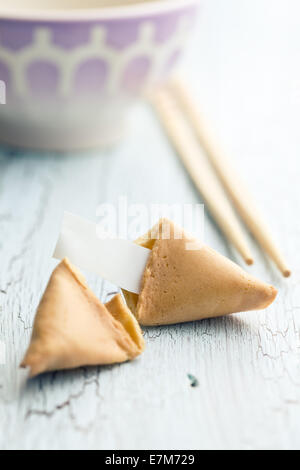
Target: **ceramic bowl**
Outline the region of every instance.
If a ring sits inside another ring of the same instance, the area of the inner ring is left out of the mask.
[[[182,52],[198,6],[198,0],[87,0],[84,9],[80,7],[81,0],[42,1],[34,0],[14,0],[15,9],[11,9],[11,0],[5,0],[0,7],[0,89],[6,88],[6,104],[0,104],[0,142],[26,147],[57,150],[71,150],[110,144],[116,141],[122,133],[129,108],[145,91],[167,79]]]

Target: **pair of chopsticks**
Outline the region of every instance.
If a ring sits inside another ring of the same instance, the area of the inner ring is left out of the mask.
[[[227,238],[235,247],[247,264],[252,265],[254,260],[245,235],[244,230],[235,212],[237,212],[263,250],[274,262],[284,276],[289,277],[291,273],[280,251],[273,240],[269,230],[246,187],[209,129],[204,119],[197,108],[192,97],[182,82],[178,79],[174,79],[165,86],[156,91],[151,98],[152,103],[167,133],[170,140],[175,148],[195,185],[202,195],[210,212]]]

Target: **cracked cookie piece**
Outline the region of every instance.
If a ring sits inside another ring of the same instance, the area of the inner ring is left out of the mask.
[[[134,294],[124,291],[125,298],[128,306],[135,315],[139,323],[143,325],[162,325],[179,323],[226,315],[239,312],[264,309],[272,303],[277,295],[277,291],[274,287],[259,280],[247,273],[237,265],[196,239],[192,239],[181,229],[167,219],[163,219],[146,234],[135,242],[152,250],[143,276],[141,290],[139,295]]]
[[[123,301],[120,293],[104,306],[89,288],[82,274],[65,258],[54,271],[39,306],[35,320],[30,346],[20,367],[30,367],[30,377],[35,376],[47,371],[76,368],[81,366],[110,364],[124,362],[135,358],[143,352],[145,345],[141,330],[135,318]]]

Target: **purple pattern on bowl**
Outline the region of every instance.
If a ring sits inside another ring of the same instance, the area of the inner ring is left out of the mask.
[[[43,109],[42,121],[53,130],[57,124],[63,138],[63,126],[72,126],[73,121],[88,127],[98,122],[105,122],[107,115],[124,114],[131,101],[138,98],[145,90],[166,79],[180,57],[185,41],[195,17],[197,7],[190,3],[179,8],[161,11],[158,3],[156,13],[113,19],[95,19],[80,21],[76,20],[42,21],[0,19],[0,79],[7,84],[7,105],[0,107],[0,123],[9,116],[10,121],[26,118],[26,127],[34,129],[40,125],[40,110]],[[4,121],[7,130],[12,126]],[[57,123],[53,121],[53,116],[58,116]]]
[[[30,64],[27,70],[27,85],[33,96],[38,95],[42,96],[45,95],[55,95],[57,88],[58,81],[59,77],[59,72],[56,66],[50,62],[44,61],[37,61]]]
[[[90,39],[90,24],[64,24],[58,24],[54,27],[51,28],[52,36],[52,43],[66,50],[71,50],[73,49],[89,43]]]
[[[18,51],[31,44],[32,43],[33,35],[34,28],[23,22],[22,23],[14,21],[6,21],[0,19],[0,45],[7,49],[14,51]]]
[[[80,65],[75,73],[74,84],[74,88],[77,93],[84,93],[88,94],[95,93],[99,93],[103,91],[104,87],[107,77],[107,63],[100,59],[90,59],[80,64]]]
[[[122,78],[121,83],[122,88],[130,93],[135,92],[139,92],[141,89],[147,77],[151,67],[151,61],[148,57],[144,56],[140,56],[133,59],[128,63],[124,70]]]

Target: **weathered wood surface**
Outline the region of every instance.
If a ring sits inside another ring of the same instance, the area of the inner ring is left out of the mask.
[[[300,296],[299,147],[300,72],[299,49],[300,36],[298,21],[300,9],[297,1],[261,0],[207,0],[186,62],[194,87],[225,145],[232,154],[265,213],[293,268],[293,277],[286,281],[276,272],[250,238],[257,262],[250,271],[279,287],[278,300],[266,312],[234,315],[226,318],[164,328],[146,329],[147,350],[141,359],[115,367],[84,368],[77,371],[51,374],[22,386],[23,376],[17,368],[29,341],[35,310],[54,263],[50,258],[63,210],[68,210],[94,220],[97,205],[103,202],[116,202],[119,196],[126,195],[131,203],[181,203],[201,201],[162,132],[149,108],[140,105],[133,114],[131,132],[120,147],[111,151],[72,156],[40,155],[0,150],[0,339],[5,342],[7,350],[6,364],[0,366],[0,448],[51,449],[76,448],[119,449],[204,448],[279,449],[300,447]],[[206,222],[206,242],[235,260],[235,255],[208,216]],[[90,276],[90,283],[103,302],[116,287]],[[199,387],[192,388],[187,377],[188,372],[198,377]]]

